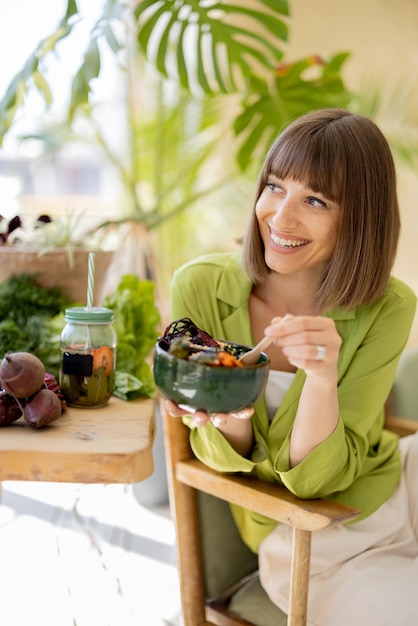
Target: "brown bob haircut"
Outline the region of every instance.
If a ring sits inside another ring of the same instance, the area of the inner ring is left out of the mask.
[[[293,178],[339,204],[341,213],[335,251],[323,275],[317,295],[315,305],[328,310],[338,307],[351,309],[363,304],[370,305],[383,295],[395,260],[400,230],[400,219],[397,195],[395,166],[388,143],[376,124],[368,118],[337,108],[312,112],[291,123],[277,138],[268,153],[260,173],[254,206],[243,245],[243,262],[245,271],[256,285],[262,283],[270,273],[264,259],[264,247],[255,213],[255,206],[268,180],[270,174],[280,179]]]

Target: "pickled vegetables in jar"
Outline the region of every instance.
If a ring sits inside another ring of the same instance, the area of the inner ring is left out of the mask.
[[[116,334],[113,327],[113,310],[102,307],[72,307],[65,310],[65,318],[66,324],[61,335],[60,388],[69,406],[88,408],[102,407],[107,403],[114,391],[116,356]]]

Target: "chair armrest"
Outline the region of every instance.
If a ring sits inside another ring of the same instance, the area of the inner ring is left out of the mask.
[[[280,485],[263,481],[255,477],[241,474],[222,474],[206,466],[196,459],[177,462],[175,466],[176,479],[189,486],[222,499],[296,528],[310,531],[319,530],[334,524],[347,522],[357,517],[361,512],[351,507],[325,499],[301,499],[295,496],[284,487]]]
[[[418,432],[418,421],[413,420],[406,418],[400,417],[393,415],[387,414],[385,417],[385,428],[396,433],[401,437],[409,435]]]

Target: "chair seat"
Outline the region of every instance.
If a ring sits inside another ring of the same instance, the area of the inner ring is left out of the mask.
[[[287,626],[287,615],[282,612],[276,605],[271,602],[261,585],[258,575],[251,577],[231,598],[228,608],[231,612],[246,620],[255,626]]]

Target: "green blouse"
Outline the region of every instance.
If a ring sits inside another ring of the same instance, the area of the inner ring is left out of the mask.
[[[185,418],[191,429],[190,439],[193,451],[202,462],[221,472],[251,472],[266,480],[284,484],[292,493],[302,498],[326,497],[360,509],[361,513],[357,520],[368,516],[390,497],[398,484],[401,469],[396,436],[384,429],[384,404],[393,383],[399,358],[406,344],[416,310],[416,296],[408,286],[392,276],[383,296],[373,306],[364,306],[348,311],[337,309],[325,314],[334,320],[342,341],[338,365],[338,392],[340,412],[339,422],[334,432],[299,464],[291,469],[289,462],[289,439],[305,377],[303,369],[298,371],[272,421],[268,417],[264,398],[258,401],[253,418],[255,443],[250,459],[239,455],[216,428],[210,424],[197,429]],[[189,317],[198,326],[217,338],[224,338],[248,345],[254,345],[247,308],[252,285],[242,271],[240,253],[214,253],[190,262],[176,271],[171,284],[171,320]],[[234,505],[233,513],[243,539],[253,551],[257,551],[259,543],[277,525],[274,521]]]

